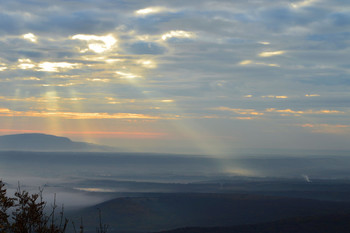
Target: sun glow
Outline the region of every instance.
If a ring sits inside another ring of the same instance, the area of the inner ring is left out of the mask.
[[[37,36],[36,36],[32,33],[28,33],[21,36],[26,40],[28,40],[34,43],[37,43]]]
[[[111,49],[117,42],[117,40],[114,36],[110,35],[102,36],[90,35],[79,34],[72,36],[73,41],[74,40],[80,40],[87,41],[88,45],[88,49],[84,49],[80,51],[83,53],[88,51],[86,50],[90,50],[96,53],[102,53],[106,51]]]
[[[139,60],[137,63],[146,68],[151,69],[157,68],[157,65],[154,61],[150,60]]]
[[[268,57],[281,55],[286,53],[286,51],[285,51],[279,50],[281,51],[268,51],[259,53],[259,56],[262,57]]]
[[[5,71],[7,69],[6,64],[2,63],[0,63],[0,72],[3,71]]]
[[[21,64],[18,64],[18,68],[25,70],[28,69],[33,69],[35,66],[30,59],[18,59],[18,62]]]
[[[147,7],[149,8],[140,9],[136,11],[135,12],[136,15],[143,15],[154,14],[162,12],[169,11],[169,9],[162,7]]]
[[[192,32],[188,31],[176,30],[172,30],[174,31],[170,31],[164,34],[163,34],[161,38],[165,41],[166,40],[174,37],[177,38],[194,38],[195,36],[196,35]]]
[[[131,79],[140,78],[141,76],[133,74],[134,73],[129,73],[118,71],[115,73],[118,74],[120,78]]]
[[[79,64],[75,63],[61,62],[41,62],[43,63],[39,63],[38,66],[39,67],[38,71],[53,72],[58,72],[62,70],[69,69],[79,68]]]

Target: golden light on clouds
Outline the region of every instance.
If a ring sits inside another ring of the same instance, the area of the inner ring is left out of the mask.
[[[312,133],[331,134],[349,134],[350,132],[350,125],[332,124],[312,124],[309,123],[305,124],[299,125],[300,127],[309,129]]]
[[[260,62],[256,62],[252,60],[244,60],[240,62],[237,64],[242,66],[251,65],[260,65],[265,66],[276,67],[280,67],[280,65],[279,64],[269,63]]]
[[[267,64],[268,66],[273,67],[280,67],[280,65],[271,63],[272,64]]]
[[[36,81],[40,81],[41,79],[37,77],[25,77],[21,79],[24,80],[29,80]]]
[[[0,111],[0,116],[17,117],[21,116],[30,117],[44,117],[42,118],[51,117],[56,117],[68,119],[150,119],[154,120],[161,119],[168,119],[163,117],[144,114],[128,113],[108,113],[86,112],[74,112],[42,111],[12,111],[6,108],[2,108]]]
[[[25,70],[28,69],[33,69],[35,67],[35,63],[34,65],[33,62],[29,59],[18,59],[18,62],[21,64],[18,64],[18,68]]]
[[[55,100],[55,101],[61,99],[61,98],[56,96],[36,97],[18,98],[9,97],[1,96],[0,95],[0,100],[10,101],[27,102],[49,102]]]
[[[161,100],[161,102],[166,103],[171,103],[176,102],[174,100],[170,99],[163,99],[165,100]]]
[[[5,71],[7,68],[6,64],[2,63],[0,63],[0,72],[3,71]]]
[[[318,1],[316,0],[303,0],[305,1],[300,1],[296,3],[292,3],[290,4],[292,8],[296,8],[295,9],[308,6],[313,4],[314,3]]]
[[[260,43],[258,44],[268,45],[271,43],[266,41],[261,41],[257,43]]]
[[[253,61],[251,60],[244,60],[240,62],[239,65],[245,65],[252,64]]]
[[[139,64],[144,67],[150,69],[158,68],[157,67],[157,65],[154,61],[150,60],[140,60],[136,62],[138,63],[136,64]]]
[[[297,111],[289,109],[280,109],[271,108],[264,110],[267,112],[284,113],[299,114],[305,114],[305,112],[303,111]]]
[[[108,102],[110,104],[117,104],[130,103],[134,103],[137,101],[134,99],[120,99],[112,97],[105,97],[105,98]]]
[[[251,120],[255,118],[251,117],[235,117],[235,119],[242,120]]]
[[[134,12],[136,13],[134,14],[139,15],[145,15],[158,13],[166,11],[170,11],[169,9],[162,7],[150,7],[146,8],[140,9]]]
[[[108,35],[102,36],[92,35],[79,34],[72,36],[73,41],[74,40],[82,40],[87,42],[89,48],[79,51],[83,53],[88,51],[89,50],[90,50],[96,53],[102,53],[110,49],[117,43],[117,39],[112,35]]]
[[[37,42],[37,36],[36,36],[32,33],[28,33],[21,36],[23,37],[23,38],[32,42],[35,43]]]
[[[89,81],[96,82],[100,82],[105,83],[110,82],[110,79],[105,79],[97,78],[94,78],[90,79],[86,79]]]
[[[10,109],[6,108],[0,108],[0,113],[9,113],[12,111]]]
[[[188,31],[176,30],[172,30],[174,31],[170,31],[166,33],[161,36],[162,40],[166,40],[174,37],[177,38],[194,38],[196,36],[195,33]]]
[[[221,107],[217,107],[219,108],[214,108],[211,110],[222,111],[227,111],[232,112],[236,114],[243,115],[247,115],[251,117],[254,116],[262,116],[269,117],[269,114],[276,113],[282,116],[287,116],[294,115],[292,116],[311,115],[319,115],[340,114],[344,114],[344,112],[335,110],[326,110],[328,109],[320,110],[302,110],[282,109],[270,108],[263,110],[257,111],[259,110],[253,109],[243,109],[237,108]]]
[[[281,55],[286,53],[286,51],[285,51],[279,50],[281,51],[268,51],[259,53],[258,56],[263,57],[268,57]]]
[[[19,69],[27,70],[25,69],[32,69],[36,66],[34,64],[24,63],[20,64],[18,66]]]
[[[219,108],[215,108],[212,110],[227,111],[234,112],[234,113],[242,115],[246,115],[261,116],[265,114],[262,112],[260,112],[254,109],[241,109],[237,108],[221,107],[217,107]]]
[[[51,84],[41,84],[41,86],[46,87],[62,87],[73,86],[77,84],[75,83],[69,82],[71,83],[65,83]]]
[[[154,138],[163,137],[167,135],[166,133],[152,132],[148,132],[128,131],[64,131],[60,133],[62,134],[75,135],[94,135],[98,138]]]
[[[305,97],[318,97],[321,95],[317,94],[306,94]]]
[[[289,97],[287,96],[278,96],[272,95],[268,95],[266,96],[262,96],[262,98],[269,98],[282,99],[286,99]]]
[[[0,129],[0,133],[5,133],[9,134],[18,133],[52,133],[52,134],[69,136],[72,135],[76,136],[93,135],[97,138],[162,138],[169,134],[157,132],[130,131],[69,131],[61,130],[53,132],[41,131],[41,130],[11,129]]]
[[[289,97],[287,96],[275,96],[276,99],[287,99]]]
[[[39,67],[38,71],[51,72],[58,72],[62,70],[78,68],[80,65],[76,63],[60,62],[41,62],[43,63],[39,63],[38,66]]]
[[[284,109],[280,109],[270,108],[265,110],[267,112],[281,113],[298,114],[317,114],[315,115],[322,114],[344,114],[344,112],[335,110],[306,110],[302,111],[300,110]]]
[[[119,71],[114,72],[119,75],[120,78],[130,79],[141,78],[141,76],[131,73],[130,73]]]

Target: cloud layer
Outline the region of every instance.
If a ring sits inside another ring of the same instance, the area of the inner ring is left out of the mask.
[[[73,126],[72,131],[91,132],[95,125],[109,125],[117,131],[128,131],[138,127],[151,133],[171,135],[166,142],[153,141],[151,147],[145,149],[157,151],[157,143],[167,145],[176,152],[180,150],[177,145],[181,139],[189,143],[187,151],[205,153],[229,153],[237,147],[264,147],[271,148],[277,145],[284,148],[317,148],[329,139],[340,140],[337,144],[340,149],[350,149],[348,143],[343,140],[344,135],[348,136],[350,88],[349,67],[350,3],[343,1],[310,0],[300,1],[217,1],[213,0],[167,1],[156,0],[144,1],[81,1],[77,2],[61,1],[56,2],[15,0],[4,2],[0,7],[0,115],[3,129],[41,131],[64,128],[66,124]],[[39,124],[37,118],[45,119],[46,124]],[[73,120],[82,122],[78,124],[66,123]],[[132,149],[133,143],[122,143]],[[256,135],[265,135],[266,139],[262,140]]]

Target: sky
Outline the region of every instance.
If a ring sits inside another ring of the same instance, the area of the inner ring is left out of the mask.
[[[303,1],[237,0],[146,0],[83,0],[75,1],[13,0],[3,2],[0,6],[0,135],[37,132],[69,137],[74,140],[91,142],[118,147],[121,151],[150,152],[189,153],[213,155],[229,155],[243,149],[253,149],[350,150],[350,64],[350,2],[343,0],[307,0]]]

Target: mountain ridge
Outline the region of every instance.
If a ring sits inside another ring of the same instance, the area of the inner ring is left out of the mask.
[[[103,220],[110,228],[110,233],[129,232],[160,232],[192,226],[202,227],[212,229],[218,226],[226,227],[250,224],[258,224],[267,223],[284,219],[310,216],[346,213],[350,213],[350,203],[342,202],[324,201],[300,198],[294,198],[251,194],[215,193],[148,193],[143,195],[134,197],[123,197],[115,198],[91,207],[72,213],[73,218],[78,219],[82,217],[86,223],[92,223],[98,216],[97,209],[102,210]],[[93,229],[93,226],[86,224],[86,229]]]
[[[31,151],[93,151],[112,152],[117,150],[111,147],[99,145],[91,143],[73,141],[67,137],[57,136],[48,134],[38,133],[25,133],[21,134],[16,134],[4,135],[0,136],[0,150]]]

